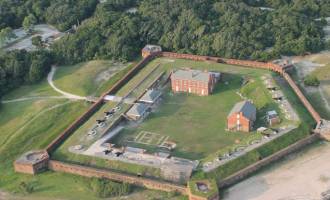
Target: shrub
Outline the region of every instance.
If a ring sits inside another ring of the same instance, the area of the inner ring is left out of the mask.
[[[19,185],[19,189],[22,193],[27,194],[29,194],[34,192],[34,187],[32,182],[29,182],[27,183],[23,181],[23,183],[22,181]]]
[[[113,182],[107,179],[103,178],[93,178],[90,185],[92,190],[95,194],[97,197],[106,198],[110,197],[126,195],[130,193],[131,191],[131,187],[129,184],[125,183],[119,183]]]
[[[304,79],[304,84],[307,86],[312,86],[316,87],[319,86],[320,82],[316,76],[314,75],[307,75]]]

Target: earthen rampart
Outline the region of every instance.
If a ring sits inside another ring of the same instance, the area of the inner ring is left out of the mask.
[[[151,189],[159,190],[169,192],[177,192],[185,195],[187,194],[187,190],[186,186],[179,185],[162,181],[155,180],[136,176],[119,173],[108,170],[100,169],[78,165],[65,163],[63,162],[51,160],[49,163],[49,169],[57,172],[61,172],[79,175],[82,176],[89,177],[106,178],[114,181],[130,183],[135,185],[145,187]]]
[[[242,180],[255,172],[261,168],[288,155],[316,141],[320,138],[318,134],[313,134],[277,152],[268,157],[265,158],[245,168],[226,178],[222,180],[217,185],[221,188],[230,186]]]

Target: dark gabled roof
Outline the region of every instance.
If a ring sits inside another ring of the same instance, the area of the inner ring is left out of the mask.
[[[232,115],[233,114],[242,112],[245,117],[252,120],[255,120],[256,114],[256,107],[249,101],[244,101],[237,103],[230,112],[228,116],[228,117]]]

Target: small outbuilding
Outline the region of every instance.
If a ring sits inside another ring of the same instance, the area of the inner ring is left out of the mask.
[[[267,114],[267,121],[270,126],[280,123],[280,119],[276,111],[274,110],[272,111],[268,111]]]
[[[237,103],[230,112],[227,118],[227,129],[230,131],[237,131],[250,132],[253,128],[254,123],[256,120],[256,113],[257,111],[255,106],[249,101],[243,101],[238,103]]]
[[[24,173],[29,174],[33,174],[33,175],[41,172],[45,170],[47,170],[48,166],[49,156],[47,152],[48,151],[41,150],[38,150],[34,151],[30,151],[25,153],[14,162],[14,168],[16,172]]]
[[[143,117],[147,114],[147,111],[149,107],[146,104],[142,103],[137,103],[133,105],[129,111],[127,111],[126,115],[129,119],[134,120],[138,120]]]
[[[142,50],[142,57],[144,58],[150,55],[156,54],[162,51],[162,50],[161,46],[155,45],[151,45],[149,44],[145,46]]]
[[[153,104],[158,100],[161,95],[161,92],[159,90],[153,89],[149,89],[151,90],[147,90],[147,91],[139,100],[139,102],[151,104]]]

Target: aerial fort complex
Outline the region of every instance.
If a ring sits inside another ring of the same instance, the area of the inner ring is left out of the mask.
[[[239,181],[262,167],[319,138],[330,140],[330,123],[319,115],[308,101],[290,76],[291,64],[284,61],[268,62],[268,63],[175,53],[162,51],[162,47],[155,45],[148,45],[142,49],[143,59],[105,93],[81,116],[43,150],[27,152],[14,162],[15,170],[23,173],[36,174],[48,169],[52,171],[70,173],[90,177],[101,177],[168,192],[174,191],[188,196],[190,200],[220,200],[219,190]],[[315,123],[313,129],[305,135],[301,135],[300,129],[304,123],[301,112],[296,110],[293,101],[296,99],[302,103]],[[236,164],[244,159],[250,161],[243,164]],[[273,144],[281,143],[281,149]]]

